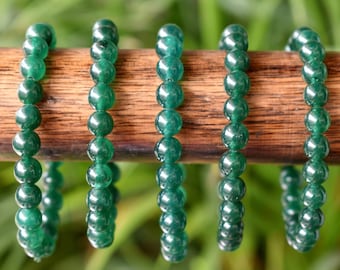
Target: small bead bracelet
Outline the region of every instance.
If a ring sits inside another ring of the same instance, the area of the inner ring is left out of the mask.
[[[111,142],[105,137],[112,132],[113,126],[113,121],[111,115],[106,111],[114,105],[115,99],[115,95],[109,84],[114,80],[116,72],[114,65],[118,56],[118,50],[117,46],[119,38],[117,28],[113,22],[107,19],[103,19],[96,22],[93,27],[93,44],[90,51],[91,56],[94,62],[91,66],[90,74],[95,84],[89,91],[88,100],[90,105],[95,111],[89,118],[87,123],[89,131],[96,137],[88,143],[87,153],[89,157],[93,162],[87,171],[86,179],[91,188],[88,193],[86,202],[89,209],[86,217],[86,221],[88,226],[87,233],[88,238],[92,246],[96,248],[105,248],[112,244],[114,238],[115,220],[117,213],[116,204],[119,198],[119,192],[114,185],[118,180],[120,174],[118,166],[109,160],[113,159],[114,152],[114,148]]]
[[[243,236],[243,223],[244,207],[241,201],[245,194],[246,188],[244,181],[240,177],[246,167],[246,157],[239,151],[245,147],[248,141],[248,128],[242,123],[248,115],[248,106],[244,96],[248,93],[250,86],[249,78],[246,73],[249,66],[249,58],[247,53],[248,45],[248,39],[246,31],[242,26],[234,24],[228,26],[223,32],[219,43],[219,47],[227,52],[225,59],[225,67],[229,71],[224,81],[224,88],[229,97],[224,106],[224,116],[231,121],[226,125],[222,132],[222,139],[223,143],[229,150],[222,155],[219,163],[220,171],[223,177],[218,187],[219,195],[222,200],[219,210],[218,244],[220,249],[224,251],[232,251],[236,249],[240,246]]]
[[[20,65],[21,73],[24,78],[18,89],[18,96],[20,100],[24,105],[16,112],[16,122],[21,129],[15,136],[12,143],[14,151],[20,156],[20,160],[16,162],[14,169],[14,173],[16,180],[21,184],[16,191],[15,198],[18,205],[20,207],[15,216],[15,221],[18,227],[18,231],[17,238],[19,243],[24,249],[27,255],[39,261],[44,257],[51,255],[55,248],[57,236],[57,228],[59,221],[58,211],[62,208],[62,197],[59,191],[63,184],[63,178],[61,174],[57,169],[60,164],[59,162],[52,162],[47,164],[47,172],[43,179],[45,190],[43,195],[36,184],[42,174],[42,167],[38,160],[32,157],[40,151],[40,139],[38,135],[34,130],[40,126],[41,120],[41,114],[36,104],[42,100],[43,94],[43,89],[39,81],[45,76],[46,70],[44,59],[47,57],[49,49],[53,49],[56,44],[56,39],[54,31],[51,26],[44,24],[34,24],[27,29],[26,34],[26,39],[23,46],[25,56]],[[42,212],[38,208],[40,203],[42,203]]]
[[[156,179],[161,190],[158,196],[158,205],[163,212],[160,218],[160,226],[163,233],[161,237],[161,251],[165,260],[172,262],[178,262],[184,259],[187,253],[187,235],[185,231],[186,221],[186,214],[183,208],[186,200],[186,196],[183,188],[181,185],[184,179],[184,172],[182,166],[176,163],[180,158],[182,150],[181,144],[174,136],[182,129],[182,119],[179,113],[175,109],[182,104],[184,97],[182,89],[178,82],[183,77],[183,65],[180,59],[183,48],[183,34],[180,28],[173,24],[167,24],[160,29],[157,37],[156,52],[160,58],[157,64],[156,70],[158,75],[163,82],[158,88],[156,92],[157,102],[164,108],[156,117],[155,124],[157,131],[164,136],[156,143],[154,151],[156,158],[164,164],[157,170]]]
[[[329,144],[327,138],[323,135],[328,129],[330,125],[330,118],[328,113],[323,106],[327,103],[328,97],[328,91],[324,83],[327,77],[327,69],[323,61],[325,57],[325,51],[320,42],[319,36],[311,29],[305,27],[296,30],[292,35],[286,48],[289,51],[298,51],[301,59],[304,64],[302,70],[302,76],[307,85],[304,91],[304,100],[311,108],[305,117],[305,125],[307,129],[311,134],[304,143],[304,150],[305,154],[309,159],[304,165],[302,172],[303,176],[306,180],[306,184],[301,195],[299,190],[300,182],[300,176],[296,169],[292,166],[285,166],[282,170],[280,177],[281,186],[284,191],[282,196],[283,210],[283,214],[286,230],[286,235],[288,243],[295,249],[301,252],[305,252],[311,249],[317,242],[319,235],[319,230],[323,223],[324,217],[320,208],[325,203],[326,197],[326,192],[322,184],[328,177],[328,168],[323,159],[329,154]]]

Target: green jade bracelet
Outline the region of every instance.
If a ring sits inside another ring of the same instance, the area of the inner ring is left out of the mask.
[[[222,156],[219,163],[220,171],[223,177],[219,185],[219,195],[222,200],[219,210],[219,223],[217,237],[219,248],[224,251],[232,251],[236,249],[240,246],[243,236],[243,225],[244,207],[241,201],[245,194],[246,188],[244,181],[240,177],[246,167],[246,157],[239,151],[245,147],[248,141],[248,128],[242,123],[248,115],[248,106],[244,96],[248,93],[250,86],[249,78],[246,73],[249,66],[249,58],[247,53],[248,45],[248,39],[246,31],[242,26],[234,24],[228,26],[223,32],[219,43],[219,47],[227,52],[225,59],[225,66],[228,71],[224,81],[224,88],[229,97],[224,106],[224,115],[230,122],[225,127],[222,132],[222,140],[224,144],[228,149]]]
[[[47,172],[43,178],[43,182],[45,187],[45,191],[43,195],[36,184],[42,174],[42,168],[38,160],[33,157],[40,149],[40,139],[38,135],[34,130],[40,126],[41,120],[41,114],[36,104],[42,100],[43,94],[43,90],[39,81],[45,76],[46,70],[44,59],[47,57],[49,49],[53,49],[56,44],[56,39],[54,31],[51,26],[44,24],[34,24],[28,28],[23,48],[25,56],[20,65],[21,73],[24,78],[18,89],[18,96],[20,100],[24,105],[16,112],[16,122],[21,129],[15,136],[12,143],[14,151],[20,156],[20,160],[17,161],[14,168],[14,173],[16,180],[21,184],[16,191],[15,198],[18,205],[20,207],[15,216],[15,221],[19,230],[17,236],[18,242],[24,249],[27,255],[39,261],[44,257],[51,255],[55,248],[57,236],[57,228],[59,221],[58,211],[62,208],[62,197],[59,191],[63,184],[63,178],[61,174],[57,169],[60,164],[59,162],[53,162],[47,163]],[[40,203],[42,203],[42,212],[38,208]]]
[[[187,235],[185,231],[186,221],[186,214],[183,208],[186,200],[186,193],[181,185],[184,179],[184,172],[182,166],[175,162],[180,159],[182,150],[180,142],[174,137],[182,128],[182,119],[176,108],[182,104],[184,97],[182,89],[178,82],[182,78],[184,70],[180,58],[182,54],[183,46],[183,34],[180,28],[173,24],[167,24],[160,29],[157,37],[156,52],[160,58],[157,64],[156,70],[158,75],[163,82],[158,88],[156,92],[157,102],[164,108],[156,117],[155,124],[156,128],[163,137],[156,143],[154,151],[156,158],[164,164],[158,169],[156,176],[157,183],[161,190],[158,196],[158,204],[162,212],[160,219],[160,226],[163,233],[161,237],[161,251],[165,260],[172,262],[178,262],[184,259],[187,253]]]
[[[301,59],[304,64],[302,70],[302,76],[307,85],[304,91],[304,101],[311,107],[305,118],[305,125],[307,129],[311,134],[304,143],[304,150],[305,154],[309,159],[304,165],[302,171],[303,178],[307,181],[301,195],[299,190],[300,182],[300,176],[297,170],[292,166],[285,166],[282,170],[280,177],[281,186],[284,191],[282,196],[283,210],[283,214],[286,230],[286,235],[288,243],[295,249],[301,252],[305,252],[311,249],[317,242],[319,235],[319,230],[323,223],[324,217],[320,208],[325,203],[326,197],[326,192],[322,184],[328,177],[328,168],[323,159],[329,154],[329,144],[327,139],[323,133],[327,131],[330,125],[330,118],[328,113],[323,106],[327,103],[328,97],[328,91],[325,85],[325,81],[327,77],[327,69],[323,61],[325,57],[325,51],[320,42],[320,38],[315,32],[308,28],[304,27],[296,30],[292,35],[286,48],[289,51],[298,51]]]
[[[92,246],[96,248],[105,248],[112,244],[114,238],[115,220],[117,213],[116,204],[119,198],[119,192],[114,185],[118,180],[120,175],[119,168],[111,160],[114,154],[114,148],[111,142],[105,137],[113,131],[113,120],[111,116],[107,111],[114,105],[115,99],[115,95],[113,90],[110,85],[115,77],[116,71],[114,65],[118,56],[118,50],[117,46],[119,38],[117,28],[113,22],[107,19],[103,19],[96,22],[93,27],[93,44],[90,51],[91,57],[94,62],[91,66],[90,73],[95,85],[90,89],[88,99],[90,105],[95,111],[89,118],[87,123],[89,131],[96,137],[88,143],[87,153],[89,157],[93,162],[87,171],[86,179],[91,188],[88,194],[86,202],[89,209],[86,217],[86,221],[88,226],[87,233],[88,238]]]

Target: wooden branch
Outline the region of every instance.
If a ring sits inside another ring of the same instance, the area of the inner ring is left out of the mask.
[[[272,162],[299,163],[304,161],[303,144],[308,135],[304,125],[304,117],[309,108],[303,101],[303,91],[305,84],[301,77],[302,63],[296,53],[276,52],[250,52],[251,65],[249,72],[252,87],[246,98],[249,104],[250,113],[245,123],[249,129],[250,135],[249,142],[244,152],[250,162]],[[89,49],[60,49],[51,53],[47,61],[47,77],[43,82],[45,94],[44,100],[39,104],[43,119],[42,125],[37,131],[41,137],[42,147],[39,156],[45,159],[70,160],[87,160],[86,148],[88,143],[93,137],[87,129],[87,120],[93,109],[89,106],[87,98],[89,90],[93,85],[89,75],[89,68],[92,62],[89,56]],[[115,145],[115,160],[124,161],[156,161],[153,152],[154,143],[162,137],[155,131],[154,118],[161,109],[155,99],[155,90],[161,82],[156,74],[155,68],[158,58],[154,51],[155,50],[120,50],[116,66],[117,74],[114,86],[117,102],[111,111],[115,124],[113,132],[109,137]],[[220,156],[226,149],[220,138],[221,131],[227,122],[223,114],[223,105],[227,98],[222,84],[225,76],[224,59],[225,53],[221,51],[186,51],[182,58],[185,70],[185,75],[181,83],[185,94],[185,102],[179,110],[183,118],[183,128],[178,136],[183,146],[183,162],[217,162]],[[1,93],[0,104],[0,160],[12,161],[18,159],[11,146],[12,138],[19,129],[15,123],[15,112],[22,105],[17,98],[17,88],[22,79],[19,70],[19,64],[23,56],[21,49],[4,49],[0,50],[0,89]],[[331,115],[332,125],[327,134],[331,148],[327,162],[340,163],[340,65],[340,53],[328,53],[326,59],[329,72],[327,83],[329,91],[329,101],[326,107]]]

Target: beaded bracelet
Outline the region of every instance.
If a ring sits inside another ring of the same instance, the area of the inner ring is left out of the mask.
[[[89,92],[88,100],[90,105],[95,111],[89,118],[87,123],[89,131],[96,137],[88,143],[87,153],[93,163],[89,168],[86,175],[86,180],[91,187],[86,200],[89,211],[86,217],[86,221],[88,226],[87,233],[88,238],[92,246],[96,248],[104,248],[112,244],[114,237],[115,223],[115,219],[117,215],[117,209],[115,205],[119,197],[119,193],[114,184],[118,181],[120,173],[117,165],[110,161],[114,154],[114,148],[111,142],[105,137],[112,132],[113,126],[113,121],[111,115],[106,111],[114,105],[115,99],[114,92],[109,84],[114,80],[116,72],[114,65],[118,55],[118,50],[117,46],[119,38],[117,28],[113,22],[107,19],[103,19],[96,22],[93,27],[93,44],[90,51],[91,56],[94,62],[91,66],[90,74],[95,84]]]
[[[183,48],[183,34],[181,30],[177,25],[171,24],[166,24],[158,32],[156,48],[156,52],[160,58],[157,64],[156,70],[158,75],[163,82],[158,88],[156,92],[157,102],[164,108],[156,117],[155,124],[157,131],[164,136],[156,143],[154,151],[156,158],[164,164],[158,169],[156,176],[157,182],[161,190],[158,196],[158,205],[163,212],[160,218],[160,226],[163,233],[161,237],[161,251],[165,260],[172,262],[179,262],[185,258],[187,251],[187,235],[185,231],[186,221],[186,214],[183,208],[186,200],[185,191],[181,185],[184,179],[184,172],[182,166],[176,163],[180,158],[182,150],[181,144],[174,136],[182,129],[182,119],[179,113],[175,109],[182,104],[184,97],[182,89],[178,82],[183,77],[183,65],[180,59]]]
[[[248,43],[248,39],[246,31],[241,25],[230,25],[223,31],[219,45],[220,49],[226,50],[227,54],[225,58],[225,67],[229,71],[224,81],[224,87],[229,97],[224,106],[224,115],[231,122],[222,130],[222,140],[224,144],[229,150],[222,155],[219,163],[220,171],[223,177],[219,185],[219,195],[222,200],[219,210],[218,243],[220,249],[224,251],[232,251],[236,249],[240,246],[243,235],[243,223],[244,207],[241,201],[245,194],[246,188],[244,181],[240,177],[246,167],[246,157],[239,151],[245,147],[248,141],[248,131],[245,125],[242,123],[248,115],[248,106],[244,96],[248,93],[250,86],[249,78],[246,73],[249,65],[249,59],[247,53]]]
[[[36,104],[42,100],[43,94],[43,89],[39,81],[45,76],[46,70],[44,59],[47,57],[49,49],[53,49],[56,44],[56,39],[54,31],[52,27],[46,24],[34,24],[27,29],[26,34],[26,39],[23,46],[25,56],[20,65],[20,69],[24,80],[20,85],[18,91],[18,96],[20,100],[24,105],[16,112],[16,122],[22,130],[15,135],[12,144],[14,150],[21,158],[15,163],[14,170],[15,179],[21,184],[16,191],[15,198],[19,208],[16,214],[15,219],[18,229],[17,239],[19,243],[24,249],[27,255],[39,261],[44,257],[51,255],[55,248],[57,236],[57,228],[59,221],[58,211],[62,208],[62,197],[59,191],[63,184],[63,178],[57,168],[60,164],[59,162],[52,162],[47,164],[47,172],[43,180],[46,192],[42,195],[40,189],[36,184],[42,174],[42,167],[38,160],[33,157],[40,149],[40,139],[38,135],[34,130],[40,126],[41,120],[41,114]],[[38,208],[42,201],[42,213]]]
[[[300,181],[299,172],[292,166],[283,167],[280,177],[281,186],[284,191],[282,196],[283,210],[283,214],[286,230],[286,235],[288,243],[295,249],[301,252],[305,252],[311,249],[317,242],[319,235],[319,230],[323,223],[324,217],[320,208],[325,203],[326,197],[326,192],[322,184],[328,177],[328,168],[323,159],[329,154],[329,144],[327,138],[322,134],[328,130],[330,123],[330,118],[328,112],[322,107],[327,103],[328,97],[328,91],[324,83],[327,77],[327,68],[323,61],[325,57],[325,51],[320,42],[319,36],[311,29],[305,27],[296,30],[292,35],[286,48],[289,51],[298,51],[303,62],[302,74],[303,78],[307,85],[304,91],[304,100],[311,108],[305,117],[305,125],[307,129],[311,134],[304,143],[304,150],[305,154],[309,159],[304,165],[302,172],[303,176],[306,180],[306,184],[301,195],[299,191]]]

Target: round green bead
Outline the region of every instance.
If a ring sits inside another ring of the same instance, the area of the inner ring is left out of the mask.
[[[316,159],[311,159],[306,162],[303,167],[302,173],[307,182],[313,182],[321,184],[321,183],[325,181],[328,177],[329,172],[327,164],[322,160]]]
[[[91,48],[90,53],[91,56],[94,61],[99,61],[100,59],[104,59],[108,61],[113,64],[116,62],[118,55],[118,49],[117,47],[112,41],[108,40],[99,40],[93,44]]]
[[[312,41],[305,43],[301,48],[299,52],[301,58],[303,62],[320,61],[320,62],[324,60],[325,56],[325,50],[321,44],[320,42],[315,41]]]
[[[308,229],[314,230],[318,229],[323,225],[324,221],[324,216],[321,210],[320,209],[316,209],[306,208],[302,210],[300,217],[300,223],[303,228]]]
[[[227,152],[223,154],[220,160],[219,164],[220,170],[223,175],[224,176],[237,177],[241,175],[244,171],[246,167],[246,159],[244,155],[242,153],[234,151],[227,151]]]
[[[227,94],[232,97],[242,97],[248,93],[250,87],[250,83],[248,75],[244,72],[239,70],[235,70],[230,73],[225,77],[224,82],[224,87]]]
[[[31,130],[24,130],[17,133],[14,138],[12,144],[14,151],[20,156],[26,155],[27,156],[33,156],[39,151],[40,147],[40,139],[38,135],[38,134]]]
[[[41,115],[39,110],[35,105],[29,104],[25,104],[24,106],[19,109],[16,113],[16,122],[18,126],[22,129],[28,129],[33,130],[40,126],[41,122]]]
[[[182,30],[175,24],[165,24],[165,25],[161,27],[157,34],[157,40],[170,36],[174,36],[175,37],[181,42],[183,42],[184,38],[184,36]]]
[[[305,125],[308,130],[313,133],[319,134],[323,133],[327,131],[330,125],[330,117],[327,111],[322,107],[314,107],[306,114],[305,119]]]
[[[172,137],[165,137],[160,140],[157,143],[155,147],[154,152],[156,157],[159,161],[169,163],[173,163],[180,159],[182,151],[182,147],[180,143],[176,138]]]
[[[18,230],[17,237],[18,242],[22,248],[23,247],[25,249],[31,248],[35,248],[41,246],[42,243],[44,238],[44,233],[41,227],[36,230],[29,230],[31,231],[20,229]]]
[[[237,249],[238,249],[241,244],[242,238],[242,236],[237,237],[239,238],[230,239],[218,238],[218,245],[220,250],[223,251],[227,251],[227,252],[236,250]]]
[[[240,123],[231,123],[227,125],[226,125],[223,130],[221,135],[222,139],[223,142],[225,146],[232,150],[239,150],[243,148],[244,148],[248,141],[249,134],[247,129],[244,124]]]
[[[160,59],[157,64],[156,69],[156,71],[161,80],[165,81],[169,80],[173,81],[177,81],[181,80],[182,77],[184,72],[184,68],[182,63],[181,60],[175,57],[171,56],[167,56],[165,57]]]
[[[246,187],[244,181],[240,178],[236,178],[224,177],[219,184],[219,194],[223,200],[226,200],[234,202],[239,201],[243,198],[246,192]]]
[[[62,175],[59,171],[55,169],[56,170],[49,169],[47,174],[44,175],[43,180],[44,185],[47,190],[54,190],[62,188],[64,180]]]
[[[285,190],[289,190],[287,189],[293,190],[297,190],[299,187],[301,183],[301,179],[300,174],[297,169],[293,166],[284,166],[281,171],[280,176],[280,184],[282,189]]]
[[[233,49],[235,50],[230,51],[225,58],[225,62],[224,63],[226,68],[231,72],[236,70],[240,70],[245,71],[248,69],[249,65],[249,59],[248,54],[244,51],[237,49]]]
[[[95,163],[90,166],[87,172],[86,176],[86,180],[91,187],[96,188],[106,188],[111,184],[112,180],[112,172],[110,168],[107,164],[99,164]]]
[[[281,201],[284,208],[284,213],[289,216],[291,216],[298,215],[301,209],[300,198],[300,193],[298,190],[294,190],[294,192],[292,188],[292,190],[288,190],[284,192],[283,193],[281,197]]]
[[[242,25],[236,24],[230,24],[224,29],[221,35],[221,39],[222,39],[232,34],[237,33],[242,34],[245,39],[248,39],[247,31],[246,30]]]
[[[182,118],[180,114],[175,110],[171,109],[164,109],[157,115],[155,121],[155,125],[159,133],[160,133],[165,136],[172,136],[178,134],[182,127]]]
[[[117,27],[116,26],[111,20],[107,19],[99,19],[101,20],[97,20],[93,26],[92,30],[95,30],[99,28],[106,28],[104,27],[111,28],[113,30],[117,30]]]
[[[181,232],[171,233],[163,233],[161,237],[161,240],[162,250],[167,252],[176,253],[176,251],[182,250],[186,249],[187,245],[187,234],[183,231],[179,231]]]
[[[93,43],[99,41],[106,40],[113,42],[116,46],[118,44],[119,40],[119,36],[117,27],[115,26],[113,22],[108,23],[108,21],[98,21],[98,23],[97,21],[93,27],[92,34]]]
[[[183,91],[181,87],[177,82],[172,81],[168,81],[163,83],[157,88],[156,94],[157,102],[164,108],[170,109],[174,109],[178,107],[183,103],[184,97]]]
[[[186,223],[186,215],[184,211],[182,210],[177,210],[175,211],[171,211],[163,213],[162,214],[159,221],[161,229],[164,233],[173,233],[177,232],[182,231],[185,229]]]
[[[92,246],[96,248],[105,248],[111,245],[113,241],[113,232],[114,228],[111,228],[107,230],[102,231],[98,231],[88,228],[87,232],[87,236]]]
[[[113,162],[110,162],[106,164],[108,165],[112,172],[112,183],[113,183],[117,182],[120,178],[120,174],[121,175],[119,167]]]
[[[33,184],[37,182],[40,178],[42,174],[42,169],[41,165],[37,159],[28,156],[24,156],[14,164],[14,173],[16,178],[18,182],[22,184],[23,183]]]
[[[89,103],[94,109],[99,110],[107,110],[111,108],[114,104],[115,100],[115,94],[110,85],[102,83],[98,83],[93,87],[91,88],[88,99]]]
[[[45,75],[46,71],[46,66],[43,60],[43,59],[35,57],[36,56],[31,55],[26,57],[21,61],[20,65],[20,69],[22,76],[26,79],[32,79],[38,81],[42,79]]]
[[[92,188],[88,193],[86,202],[89,209],[94,212],[107,210],[108,209],[113,205],[113,199],[112,194],[108,188],[103,188],[99,189],[95,188]]]
[[[294,40],[293,41],[293,46],[294,50],[298,51],[302,49],[300,48],[307,43],[313,42],[317,42],[320,43],[320,38],[317,33],[312,30],[308,28],[299,28]]]
[[[241,122],[247,118],[249,110],[248,105],[245,99],[240,97],[232,97],[228,99],[224,105],[224,113],[225,117],[233,122]]]
[[[178,58],[180,58],[182,54],[182,43],[177,37],[173,36],[167,36],[158,40],[156,44],[156,51],[157,55],[161,58],[167,56],[172,56]]]
[[[324,188],[319,184],[308,184],[304,189],[302,193],[302,198],[304,206],[313,209],[317,209],[321,207],[325,203],[326,199],[326,192]]]
[[[17,189],[15,194],[15,198],[17,203],[20,208],[33,208],[38,207],[41,201],[42,197],[41,191],[40,190],[36,185],[32,184],[21,184]]]
[[[310,84],[317,81],[320,82],[324,82],[327,78],[328,72],[327,74],[327,69],[326,65],[322,62],[317,62],[313,61],[311,62],[305,63],[302,69],[302,76],[306,83]]]
[[[175,189],[181,185],[184,179],[184,173],[182,168],[179,164],[175,163],[166,163],[161,166],[157,171],[156,176],[156,180],[158,184],[158,186],[162,189]]]
[[[111,218],[111,216],[108,211],[90,211],[87,215],[86,219],[89,229],[94,230],[98,232],[104,231],[108,229],[108,227],[113,225],[113,221]]]
[[[28,230],[28,231],[37,229],[41,226],[42,222],[42,216],[40,210],[37,208],[20,208],[17,212],[15,217],[15,221],[18,228],[22,230]]]
[[[43,225],[44,229],[49,230],[51,236],[57,236],[57,226],[58,226],[60,222],[60,218],[58,213],[58,209],[52,208],[48,209],[43,209],[42,216],[43,221]]]
[[[322,135],[310,135],[312,136],[308,137],[304,144],[304,151],[307,157],[311,158],[315,158],[322,159],[329,155],[329,145],[328,141],[326,137]]]
[[[160,191],[162,192],[159,193],[157,201],[158,205],[163,212],[173,211],[175,210],[179,210],[183,208],[185,203],[186,197],[184,193],[182,188],[179,188],[175,189],[165,189]]]
[[[242,221],[236,223],[226,222],[220,222],[218,229],[218,242],[222,240],[225,245],[229,246],[234,246],[234,248],[238,248],[238,247],[242,240],[243,230],[243,225]],[[238,243],[238,245],[235,244]]]
[[[102,163],[106,163],[111,160],[114,154],[114,148],[111,142],[107,138],[103,137],[96,137],[88,144],[87,153],[89,157],[92,161]]]
[[[100,60],[92,64],[90,70],[91,79],[97,83],[101,82],[106,84],[110,84],[114,79],[116,75],[116,71],[114,65],[110,62],[109,61],[104,59],[100,59]]]
[[[18,96],[21,102],[25,104],[35,104],[41,101],[43,96],[43,90],[41,84],[37,81],[31,79],[27,79],[20,83],[18,90]]]
[[[236,50],[247,51],[248,47],[248,41],[246,36],[242,33],[231,33],[226,36],[222,37],[220,44],[220,49],[222,49],[228,51],[229,53],[233,50],[238,49]]]
[[[51,49],[55,48],[56,42],[56,35],[54,30],[52,26],[48,25],[49,24],[37,23],[39,24],[34,24],[29,27],[26,32],[26,39],[28,39],[34,37],[39,37],[45,40],[50,49]]]
[[[328,90],[324,83],[318,82],[317,81],[310,84],[305,88],[304,93],[304,99],[307,105],[312,106],[323,106],[327,103],[328,99]]]
[[[297,232],[296,238],[295,240],[295,244],[294,248],[301,252],[306,252],[313,248],[315,244],[319,237],[319,232],[317,231],[307,229],[303,228],[300,228]]]
[[[89,117],[87,125],[91,133],[96,136],[105,136],[111,133],[112,130],[114,125],[113,120],[110,114],[104,111],[96,111]]]
[[[52,209],[59,210],[62,208],[63,200],[61,195],[58,191],[52,190],[50,190],[43,194],[42,203],[43,206],[45,210]]]
[[[44,59],[47,57],[48,53],[49,50],[48,45],[45,40],[39,37],[32,37],[27,39],[26,39],[23,45],[23,49],[25,54],[25,56],[33,56],[37,58]]]
[[[228,201],[223,201],[219,209],[220,214],[220,218],[222,222],[237,223],[241,222],[244,215],[244,208],[243,204],[239,201],[232,201],[226,200]]]

